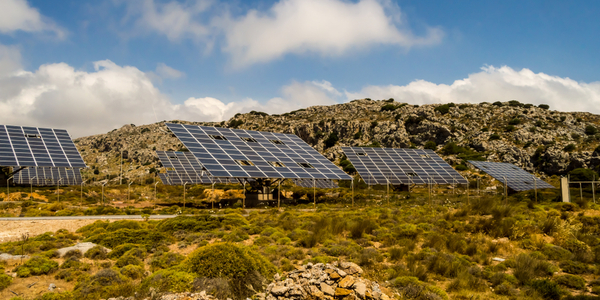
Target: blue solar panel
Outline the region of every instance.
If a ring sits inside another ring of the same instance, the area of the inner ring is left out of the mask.
[[[7,125],[0,125],[0,166],[51,167],[83,168],[87,167],[78,151],[66,130],[45,128],[27,127]]]
[[[43,167],[29,167],[19,171],[14,175],[13,180],[16,184],[40,186],[67,185],[80,185],[82,182],[82,178],[79,169],[75,168],[44,167]]]
[[[466,184],[469,182],[463,177],[432,150],[426,149],[382,148],[358,147],[342,147],[342,149],[361,177],[367,185],[388,184],[396,185],[407,184],[426,184],[430,182],[437,184]]]
[[[211,175],[215,177],[240,178],[265,178],[276,179],[280,178],[299,179],[334,179],[351,180],[351,177],[295,135],[234,129],[166,123],[168,127]]]
[[[467,161],[477,168],[483,171],[504,184],[506,182],[508,187],[515,191],[523,191],[535,189],[555,188],[555,187],[536,177],[532,174],[512,164],[508,163],[473,161]]]

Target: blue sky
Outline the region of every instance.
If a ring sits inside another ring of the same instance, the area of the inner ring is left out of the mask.
[[[77,1],[0,0],[0,108],[10,116],[4,123],[67,128],[75,136],[102,133],[129,123],[146,124],[158,120],[181,119],[199,121],[221,121],[239,112],[254,110],[280,113],[312,105],[326,105],[366,97],[377,99],[390,98],[414,104],[455,102],[507,101],[513,99],[532,104],[548,103],[557,110],[599,112],[600,86],[598,79],[600,40],[594,37],[599,30],[600,3],[593,1],[469,1],[317,0],[243,1],[192,0],[183,1],[135,0]]]

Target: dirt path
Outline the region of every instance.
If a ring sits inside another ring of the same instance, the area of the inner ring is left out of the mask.
[[[19,240],[22,233],[29,233],[29,237],[33,237],[48,232],[55,232],[60,229],[66,229],[73,232],[80,228],[98,220],[39,220],[37,221],[0,221],[0,242],[15,241]]]

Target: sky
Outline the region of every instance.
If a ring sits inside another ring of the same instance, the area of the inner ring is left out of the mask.
[[[555,110],[600,113],[600,39],[596,38],[600,28],[600,1],[517,1],[285,0],[229,1],[207,0],[0,0],[0,124],[61,128],[66,129],[75,137],[104,133],[127,124],[142,125],[164,120],[219,121],[253,110],[275,114],[315,105],[330,105],[362,98],[389,99],[412,104],[490,102],[516,100],[524,103],[549,104]]]

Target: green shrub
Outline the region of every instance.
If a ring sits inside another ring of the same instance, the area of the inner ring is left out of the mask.
[[[538,107],[543,109],[547,110],[551,107],[549,105],[545,104],[542,104],[538,105]]]
[[[54,292],[49,292],[51,293],[46,293],[42,295],[35,298],[35,300],[69,300],[74,299],[73,294],[70,292],[64,292],[60,293]],[[11,300],[13,300],[12,297]]]
[[[437,149],[437,145],[435,141],[429,141],[424,144],[424,149],[428,149],[436,151],[435,150]]]
[[[563,261],[559,263],[559,267],[563,270],[563,272],[571,274],[583,274],[588,273],[588,265],[581,262],[573,261]]]
[[[445,104],[437,106],[434,110],[439,112],[443,115],[447,114],[449,112],[450,108],[456,106],[452,103],[448,103],[450,104]]]
[[[22,265],[17,267],[14,271],[16,272],[18,277],[26,277],[38,275],[43,275],[48,274],[58,269],[58,263],[54,261],[43,256],[34,256]]]
[[[387,104],[383,106],[382,106],[380,110],[381,111],[393,111],[397,109],[399,107],[393,104]]]
[[[135,286],[132,285],[128,279],[112,269],[102,269],[95,274],[82,280],[77,283],[74,289],[74,299],[82,299],[86,300],[115,297],[121,296],[125,297],[132,296],[135,291]]]
[[[339,138],[336,132],[331,132],[326,140],[324,140],[325,149],[333,147],[339,140]]]
[[[576,275],[566,274],[562,275],[559,275],[554,277],[555,282],[561,285],[571,288],[581,290],[585,288],[585,284],[586,284],[585,280],[581,277]]]
[[[128,243],[138,243],[144,245],[148,251],[149,250],[165,243],[169,243],[172,239],[157,230],[152,230],[142,229],[138,230],[126,229],[119,229],[113,232],[110,232],[94,235],[86,239],[85,241],[95,243],[112,249],[120,245]]]
[[[404,299],[438,299],[449,300],[448,295],[443,290],[436,286],[427,284],[421,281],[416,277],[403,276],[393,279],[390,283],[391,285],[399,290],[400,296]]]
[[[598,172],[597,174],[594,170],[583,168],[577,168],[569,172],[570,178],[573,181],[590,181],[595,180],[593,179],[598,180]]]
[[[150,265],[153,270],[160,269],[166,269],[177,265],[182,262],[186,258],[183,255],[171,252],[161,252],[160,254],[156,253],[150,261]]]
[[[125,253],[119,258],[115,264],[117,267],[121,268],[128,265],[132,265],[143,266],[143,260],[146,256],[146,252],[144,249],[138,248],[133,248]]]
[[[147,290],[151,287],[155,288],[158,292],[184,292],[192,290],[192,285],[195,277],[193,274],[189,273],[176,269],[163,269],[165,270],[160,270],[154,273],[142,282],[142,290]]]
[[[186,271],[193,273],[202,278],[223,278],[228,280],[237,297],[242,298],[248,297],[256,293],[248,288],[248,284],[258,289],[262,286],[261,282],[265,279],[271,279],[277,270],[273,264],[258,253],[249,248],[229,243],[220,243],[218,244],[213,244],[202,247],[192,252],[182,264],[186,269]]]
[[[81,251],[77,249],[74,249],[67,251],[63,257],[64,259],[68,259],[72,257],[78,258],[78,259],[83,257],[83,255]]]
[[[125,266],[120,269],[120,273],[125,276],[131,279],[135,280],[144,277],[144,275],[145,271],[143,267],[136,265],[135,265],[130,264]]]
[[[108,253],[108,257],[112,259],[117,259],[121,257],[124,253],[132,249],[141,247],[137,244],[127,243],[118,246]]]
[[[559,246],[554,245],[550,244],[546,244],[542,250],[542,253],[548,257],[548,259],[553,260],[561,261],[565,260],[569,260],[573,258],[573,254],[569,251]]]
[[[6,274],[0,274],[0,291],[1,291],[8,287],[12,282],[13,278],[10,276]]]
[[[563,149],[563,151],[567,152],[571,152],[575,150],[576,148],[575,144],[570,144],[566,146]]]
[[[499,101],[497,101],[493,103],[491,104],[495,106],[502,107],[503,105],[503,103]]]
[[[558,284],[548,279],[543,279],[541,280],[533,280],[530,285],[545,299],[557,299],[557,300],[561,298],[561,292],[558,286]]]
[[[554,266],[546,261],[541,261],[525,253],[520,253],[514,261],[514,265],[512,267],[514,268],[513,275],[523,284],[528,284],[537,277],[542,276],[548,276],[553,274],[554,270]]]
[[[501,136],[499,134],[495,133],[494,133],[490,135],[489,140],[500,140],[501,138]]]
[[[591,125],[587,125],[589,126],[585,126],[585,134],[590,135],[596,135],[594,134],[598,133],[598,128],[595,127],[597,126]]]
[[[108,251],[103,246],[97,245],[88,250],[84,255],[87,258],[95,260],[102,260],[107,258]]]

